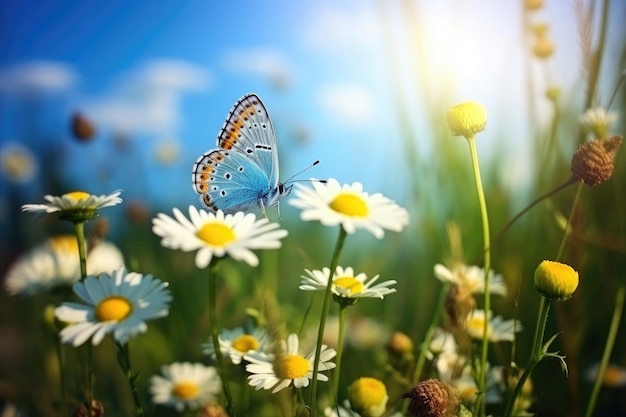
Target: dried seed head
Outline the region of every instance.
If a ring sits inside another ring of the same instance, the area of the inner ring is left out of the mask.
[[[407,393],[402,396],[411,400],[407,409],[411,415],[422,417],[450,417],[455,416],[460,402],[459,392],[451,386],[435,379],[428,379],[418,383]]]
[[[621,144],[622,140],[622,136],[614,136],[606,139],[596,139],[581,145],[579,147],[572,157],[571,168],[572,173],[575,178],[590,186],[598,185],[610,179],[614,170],[614,161],[617,150]]]
[[[89,142],[94,136],[96,132],[95,128],[92,122],[86,117],[80,113],[76,113],[72,118],[71,122],[71,126],[72,132],[76,139],[82,142]]]

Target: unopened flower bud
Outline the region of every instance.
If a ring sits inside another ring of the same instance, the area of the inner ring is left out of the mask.
[[[545,1],[541,0],[523,0],[524,8],[527,10],[531,11],[536,10],[542,7]]]
[[[380,417],[385,413],[388,397],[385,385],[377,379],[368,377],[363,377],[354,381],[348,388],[348,396],[350,403],[352,409],[364,417]]]
[[[545,59],[551,56],[555,50],[555,46],[552,40],[546,35],[540,35],[536,40],[533,49],[533,53],[536,57],[541,59]]]
[[[573,154],[571,165],[571,172],[575,178],[590,186],[598,185],[610,179],[614,170],[614,161],[617,150],[622,142],[622,136],[615,136],[605,139],[596,139],[579,146],[578,150]]]
[[[466,138],[474,137],[476,133],[483,131],[485,129],[487,121],[487,113],[485,109],[481,104],[474,102],[464,102],[456,105],[449,109],[448,112],[447,119],[448,125],[453,136],[463,136]]]
[[[412,354],[414,346],[412,339],[404,333],[399,331],[395,331],[391,336],[387,344],[387,350],[391,355],[402,358],[404,356]]]
[[[403,395],[403,398],[408,398],[410,401],[408,409],[410,415],[421,417],[451,417],[456,415],[460,402],[460,398],[458,392],[451,386],[435,379],[428,379],[418,383],[407,393]]]
[[[539,265],[535,271],[534,276],[534,285],[537,291],[548,299],[558,301],[562,301],[570,298],[577,287],[579,282],[579,275],[573,268],[568,265],[557,262],[544,260]]]

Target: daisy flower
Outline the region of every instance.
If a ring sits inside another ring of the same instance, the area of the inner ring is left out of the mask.
[[[241,363],[244,355],[255,352],[263,352],[268,342],[268,337],[266,333],[263,329],[257,328],[251,332],[246,332],[242,326],[231,330],[227,329],[223,329],[220,333],[219,337],[220,351],[224,356],[228,356],[233,364],[237,365]],[[210,341],[202,346],[205,354],[215,357],[215,350],[212,341]]]
[[[31,295],[49,291],[55,288],[63,286],[71,286],[81,278],[77,239],[72,235],[59,235],[49,239],[19,258],[10,268],[5,278],[5,288],[10,295]],[[101,242],[89,250],[87,257],[87,274],[92,275],[97,275],[104,272],[109,272],[122,266],[124,262],[121,252],[116,246],[108,242]]]
[[[491,311],[486,317],[484,310],[473,310],[466,319],[467,329],[471,337],[480,340],[483,338],[484,330],[484,324],[485,320],[489,321],[487,328],[487,339],[492,342],[507,341],[514,341],[514,332],[519,332],[523,329],[520,320],[505,320],[500,316],[492,317]]]
[[[295,198],[290,200],[290,204],[302,210],[301,215],[302,220],[307,221],[316,220],[326,226],[332,226],[341,225],[345,232],[352,234],[358,229],[365,229],[380,240],[384,235],[384,229],[395,231],[400,231],[408,224],[409,218],[408,212],[389,199],[378,193],[371,195],[363,191],[362,183],[356,182],[351,185],[344,184],[342,187],[337,180],[331,178],[325,183],[313,181],[313,189],[298,185],[295,191]]]
[[[609,136],[611,127],[614,125],[617,120],[618,115],[614,112],[610,112],[601,107],[588,108],[579,118],[582,128],[595,138],[603,139]]]
[[[395,280],[389,280],[373,285],[378,280],[379,274],[368,280],[367,276],[363,272],[356,275],[351,267],[345,269],[338,265],[332,279],[332,285],[331,290],[335,298],[340,302],[343,300],[351,300],[354,302],[361,298],[378,298],[383,299],[385,295],[396,292],[396,289],[389,287],[397,283]],[[301,284],[299,288],[303,290],[326,290],[330,276],[330,268],[323,268],[323,270],[315,270],[311,271],[305,268],[306,275],[301,275]]]
[[[122,344],[127,342],[130,337],[147,330],[146,321],[168,315],[171,296],[167,283],[154,278],[150,275],[128,272],[123,267],[110,274],[103,274],[98,277],[89,276],[82,282],[77,282],[73,287],[73,291],[84,303],[65,302],[55,310],[55,314],[58,319],[69,324],[60,333],[61,338],[64,343],[70,343],[74,346],[79,346],[90,338],[93,345],[99,344],[107,333],[112,333],[115,341]]]
[[[44,213],[48,214],[58,212],[62,220],[68,220],[74,222],[80,222],[91,219],[97,216],[99,209],[114,206],[119,204],[123,201],[119,196],[122,191],[116,191],[107,195],[94,195],[81,191],[75,191],[59,196],[46,195],[44,198],[49,204],[26,204],[22,206],[22,211],[27,212]]]
[[[163,376],[155,375],[150,378],[150,391],[153,403],[173,407],[179,412],[186,410],[194,410],[213,402],[222,390],[221,380],[215,367],[205,365],[198,363],[183,362],[162,366],[161,371]]]
[[[477,266],[470,266],[460,263],[455,265],[451,270],[443,265],[437,263],[434,267],[434,273],[436,278],[445,283],[456,285],[465,289],[472,293],[484,293],[484,286],[485,280],[484,269]],[[494,274],[494,270],[490,270],[490,293],[505,296],[507,295],[507,289],[504,281],[502,275],[498,274]]]
[[[244,360],[250,362],[245,369],[252,375],[248,376],[249,384],[257,390],[264,389],[272,389],[273,394],[293,384],[297,388],[307,387],[312,378],[315,358],[315,351],[310,352],[307,356],[302,356],[299,352],[299,340],[297,334],[290,334],[286,342],[281,339],[279,354],[275,356],[256,353],[244,356]],[[329,361],[337,355],[335,350],[322,345],[319,362],[320,371],[333,369],[336,365]],[[317,379],[321,381],[328,381],[328,377],[318,372]]]
[[[0,147],[0,172],[6,180],[16,184],[23,184],[32,180],[37,174],[39,170],[39,165],[35,156],[30,149],[19,143],[11,141],[6,143]]]
[[[152,231],[161,238],[161,245],[171,249],[179,249],[186,252],[196,251],[195,263],[198,268],[206,268],[213,258],[228,255],[236,260],[244,261],[251,266],[258,266],[258,257],[250,250],[255,249],[278,249],[281,245],[280,240],[287,235],[287,231],[280,229],[278,225],[265,218],[257,219],[253,213],[246,214],[240,211],[234,214],[225,214],[219,209],[215,214],[189,205],[189,219],[187,219],[179,209],[173,208],[174,218],[160,212],[154,220]]]

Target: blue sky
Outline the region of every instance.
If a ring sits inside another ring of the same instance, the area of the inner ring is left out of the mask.
[[[439,105],[444,123],[446,108],[462,100],[482,101],[490,115],[490,129],[484,133],[485,143],[501,140],[503,128],[514,157],[523,167],[526,113],[524,86],[525,55],[521,40],[521,2],[495,0],[419,2],[413,21],[394,2],[345,0],[252,2],[170,1],[0,1],[0,144],[15,140],[28,146],[45,164],[48,154],[42,148],[60,149],[65,156],[62,176],[69,186],[103,194],[119,188],[164,207],[198,202],[190,184],[191,165],[201,153],[215,146],[215,138],[233,102],[246,92],[256,91],[266,103],[278,132],[282,180],[310,164],[315,158],[323,161],[302,177],[336,177],[342,182],[363,181],[367,190],[403,200],[404,152],[393,89],[393,57],[399,64],[399,82],[411,108],[410,126],[423,141],[417,145],[427,154],[430,142],[441,128],[426,118],[427,110]],[[550,1],[532,17],[548,23],[557,48],[548,68],[551,79],[567,90],[580,83],[580,59],[572,1]],[[67,127],[69,116],[78,109],[96,121],[99,134],[91,144],[72,142]],[[418,61],[429,69],[425,78],[416,80],[407,51],[413,23],[423,35]],[[179,147],[180,158],[166,165],[155,160],[155,151],[165,144]],[[38,181],[28,186],[23,198],[38,198]],[[624,15],[624,2],[613,2],[612,19]],[[133,144],[122,154],[115,147],[120,136]],[[613,25],[610,34],[612,42],[624,36],[623,29]]]

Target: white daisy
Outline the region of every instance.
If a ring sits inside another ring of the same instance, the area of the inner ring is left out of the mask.
[[[608,111],[601,107],[588,108],[579,118],[582,127],[592,136],[598,139],[603,139],[610,136],[610,130],[617,120],[617,113]]]
[[[35,156],[31,150],[18,142],[9,141],[0,147],[0,172],[5,179],[13,183],[22,184],[29,182],[36,176],[39,170],[39,165]]]
[[[304,221],[316,220],[326,226],[332,226],[341,225],[348,234],[352,234],[358,229],[365,229],[380,240],[384,235],[384,229],[395,231],[400,231],[408,224],[409,218],[408,212],[389,199],[379,193],[371,195],[363,191],[362,183],[355,182],[351,185],[345,184],[341,186],[336,179],[330,179],[325,183],[313,181],[313,189],[298,185],[295,191],[295,198],[290,199],[290,204],[302,210],[301,217]]]
[[[150,391],[153,403],[173,407],[179,412],[186,410],[194,410],[213,402],[222,390],[222,383],[216,368],[198,363],[183,362],[162,366],[161,371],[163,376],[155,375],[150,378]]]
[[[107,195],[94,195],[81,191],[75,191],[59,196],[46,195],[44,198],[49,204],[26,204],[22,206],[22,212],[48,213],[47,214],[59,212],[62,219],[67,220],[77,220],[82,221],[90,219],[96,216],[99,209],[114,206],[119,204],[123,201],[119,196],[122,191],[116,191]]]
[[[368,280],[367,276],[363,273],[356,275],[351,267],[345,269],[338,265],[332,279],[333,280],[331,290],[336,299],[341,302],[342,299],[350,299],[354,300],[367,297],[383,299],[385,295],[396,292],[396,288],[389,288],[396,283],[396,280],[389,280],[373,285],[378,280],[379,274]],[[330,268],[323,268],[323,270],[315,270],[311,271],[305,268],[306,275],[301,275],[301,284],[299,288],[303,290],[325,290],[327,286],[330,275]]]
[[[232,363],[236,365],[240,364],[245,354],[256,352],[264,352],[268,342],[268,337],[266,331],[258,327],[251,332],[246,332],[243,327],[238,327],[234,329],[224,329],[220,331],[219,338],[220,350],[225,357],[229,357]],[[212,341],[210,341],[202,346],[205,354],[215,357],[215,350]]]
[[[477,266],[470,266],[460,263],[450,269],[440,264],[434,265],[434,273],[436,278],[445,283],[456,285],[465,289],[472,293],[484,293],[484,269]],[[504,281],[502,275],[496,274],[491,269],[490,274],[490,293],[505,296],[507,295],[507,289]]]
[[[10,268],[5,279],[5,286],[9,294],[14,295],[20,294],[29,295],[50,291],[54,288],[62,286],[71,286],[81,278],[77,239],[72,235],[59,235],[49,239],[19,258]],[[122,254],[116,246],[108,242],[100,242],[87,253],[87,274],[92,275],[97,275],[104,272],[109,272],[122,266],[124,262]]]
[[[240,212],[225,215],[221,210],[213,213],[190,206],[188,220],[178,208],[173,209],[174,218],[162,213],[158,214],[153,220],[153,232],[162,238],[161,242],[162,246],[172,249],[179,249],[186,252],[197,251],[195,259],[197,268],[206,268],[214,257],[221,257],[228,255],[234,259],[244,261],[252,266],[258,265],[258,258],[250,249],[278,249],[281,245],[280,239],[287,235],[287,231],[280,229],[278,224],[270,222],[267,218],[257,219],[255,215],[251,213],[247,214]]]
[[[65,302],[55,310],[55,314],[58,319],[69,324],[60,333],[63,342],[78,346],[82,344],[90,338],[93,345],[99,344],[107,333],[112,333],[115,340],[119,343],[126,343],[130,337],[147,330],[146,321],[168,315],[171,296],[167,283],[154,278],[150,275],[128,272],[123,267],[110,274],[103,274],[98,277],[89,276],[82,282],[77,282],[73,287],[73,291],[84,303]]]
[[[248,376],[249,384],[257,390],[263,389],[267,390],[272,389],[273,394],[293,384],[297,389],[308,386],[310,381],[313,377],[315,354],[314,350],[305,357],[299,353],[299,341],[296,334],[290,334],[286,342],[281,339],[279,349],[280,353],[275,356],[256,353],[244,356],[244,360],[250,362],[245,369],[252,375]],[[328,381],[328,377],[320,372],[332,369],[337,365],[329,361],[337,355],[335,350],[322,345],[319,362],[319,372],[316,378],[321,381]]]
[[[484,310],[474,310],[467,316],[466,323],[468,332],[472,338],[479,339],[483,339],[484,329],[484,324],[486,319],[489,321],[487,328],[487,339],[492,342],[507,341],[513,341],[515,337],[514,333],[522,331],[522,326],[520,320],[505,320],[500,316],[492,317],[491,311],[485,318],[485,314]]]

